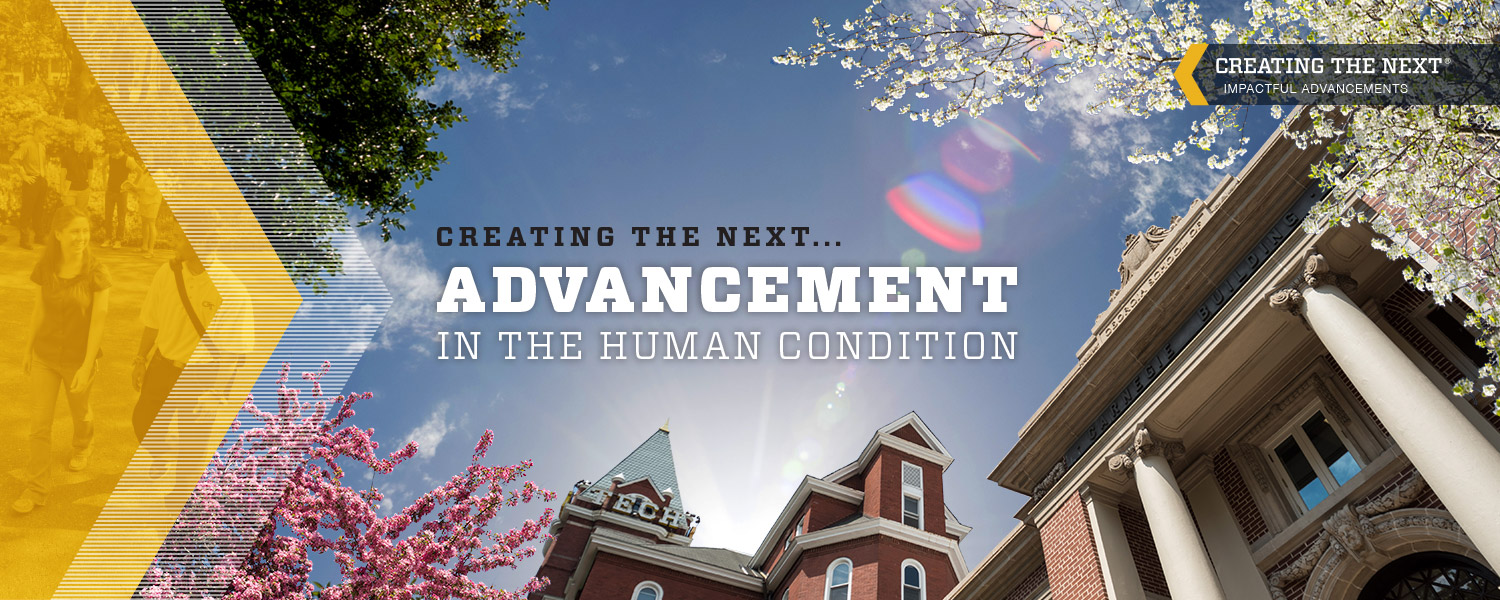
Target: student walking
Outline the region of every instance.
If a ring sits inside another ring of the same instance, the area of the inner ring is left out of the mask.
[[[71,453],[66,467],[75,472],[86,468],[93,448],[94,428],[89,398],[99,359],[103,327],[108,308],[111,280],[107,269],[90,254],[90,223],[87,214],[66,205],[55,212],[46,249],[30,275],[38,288],[21,368],[28,375],[32,389],[29,443],[30,454],[24,474],[26,489],[11,506],[17,513],[28,513],[45,504],[52,480],[52,429],[60,391],[66,398],[73,424]]]
[[[48,192],[47,180],[45,174],[46,156],[45,147],[31,128],[23,128],[23,139],[11,160],[19,166],[21,174],[20,204],[18,228],[20,237],[19,244],[24,249],[31,249],[34,243],[44,243],[48,226],[45,214]]]

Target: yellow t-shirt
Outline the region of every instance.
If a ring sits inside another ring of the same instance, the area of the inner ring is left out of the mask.
[[[177,289],[172,266],[169,261],[160,267],[154,277],[141,310],[141,322],[145,327],[158,329],[155,347],[167,359],[179,362],[187,362],[200,341],[198,331],[188,317]],[[245,311],[247,307],[222,309],[223,297],[208,276],[207,269],[196,274],[183,266],[182,274],[187,297],[202,325],[207,329],[217,316],[224,321],[216,330],[222,340],[209,348],[217,358],[247,353],[243,350],[253,344],[248,318],[241,314],[232,315],[223,310]],[[222,283],[239,290],[237,281],[230,278]],[[238,324],[233,331],[221,331],[228,322]]]

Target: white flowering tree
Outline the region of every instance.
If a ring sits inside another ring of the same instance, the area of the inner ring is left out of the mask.
[[[978,116],[993,105],[1018,101],[1036,111],[1049,89],[1076,77],[1093,83],[1103,99],[1089,110],[1113,108],[1141,118],[1183,108],[1186,102],[1172,74],[1189,46],[1194,43],[1487,44],[1500,38],[1500,9],[1492,2],[1353,0],[1247,0],[1242,16],[1226,15],[1207,24],[1196,2],[1144,0],[1020,0],[941,5],[929,11],[873,0],[861,15],[837,25],[814,18],[817,41],[804,50],[791,49],[774,59],[781,64],[810,66],[832,61],[855,73],[856,86],[881,85],[870,105],[883,111],[893,107],[913,120],[942,125],[964,115]],[[1408,280],[1445,302],[1459,295],[1477,309],[1468,319],[1489,354],[1478,381],[1461,381],[1454,393],[1494,398],[1500,335],[1500,203],[1500,106],[1371,107],[1367,106],[1313,106],[1281,127],[1301,145],[1326,145],[1328,156],[1314,168],[1312,176],[1334,192],[1306,220],[1309,231],[1366,220],[1384,238],[1376,244],[1394,258],[1408,258],[1419,249],[1432,258],[1406,273]],[[1178,141],[1165,148],[1136,148],[1131,162],[1167,162],[1192,150],[1206,152],[1208,166],[1222,170],[1244,154],[1249,140],[1239,135],[1244,109],[1222,106],[1208,109]],[[1362,204],[1378,208],[1374,215],[1357,210]],[[1269,108],[1274,118],[1284,117],[1279,106]]]

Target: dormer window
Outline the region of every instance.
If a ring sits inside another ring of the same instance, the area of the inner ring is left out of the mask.
[[[921,467],[910,463],[902,462],[902,524],[921,529],[923,525],[922,499],[923,495],[923,481]]]

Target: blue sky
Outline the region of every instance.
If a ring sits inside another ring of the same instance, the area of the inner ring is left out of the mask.
[[[450,162],[418,192],[407,230],[385,245],[361,233],[397,303],[348,384],[348,390],[375,392],[356,418],[390,450],[413,438],[425,447],[414,463],[376,481],[399,504],[461,467],[484,428],[498,431],[494,461],[536,460],[535,481],[564,493],[579,479],[595,479],[670,418],[683,502],[703,519],[695,544],[752,552],[803,474],[824,475],[853,460],[875,429],[915,409],[957,458],[945,477],[948,505],[973,531],[962,547],[972,566],[1011,529],[1022,498],[985,478],[1014,442],[1017,431],[1067,371],[1118,278],[1124,235],[1167,221],[1225,176],[1204,166],[1201,157],[1153,167],[1132,166],[1124,158],[1136,146],[1158,147],[1186,133],[1187,113],[1143,120],[1083,112],[1092,95],[1086,85],[1053,91],[1039,113],[1008,104],[985,115],[1036,155],[1011,145],[998,160],[1009,164],[1009,179],[994,192],[972,195],[983,221],[978,252],[953,252],[923,237],[891,212],[885,192],[913,175],[942,172],[942,146],[969,125],[914,125],[898,114],[866,110],[872,91],[853,88],[851,74],[831,64],[811,69],[776,66],[769,59],[784,49],[812,42],[812,17],[840,19],[863,9],[855,2],[665,3],[559,2],[524,16],[520,65],[502,76],[468,69],[442,79],[428,94],[461,103],[470,119],[435,140]],[[642,266],[895,265],[913,248],[935,266],[1017,266],[1020,285],[1005,289],[1010,312],[931,315],[621,315],[555,314],[544,306],[525,314],[440,316],[433,309],[450,267],[570,265],[622,267],[628,275]],[[782,361],[766,350],[758,361],[500,361],[497,351],[472,362],[438,361],[433,353],[436,330],[582,331],[590,339],[602,330],[763,331],[766,339],[785,329],[1019,331],[1014,361]],[[629,226],[698,226],[706,233],[719,225],[808,226],[818,239],[840,240],[836,248],[637,248],[624,243]],[[614,248],[443,248],[434,244],[436,226],[613,226],[618,233]],[[535,572],[539,558],[514,573],[496,573],[488,580],[510,588]],[[507,514],[518,519],[540,512],[527,509]]]

